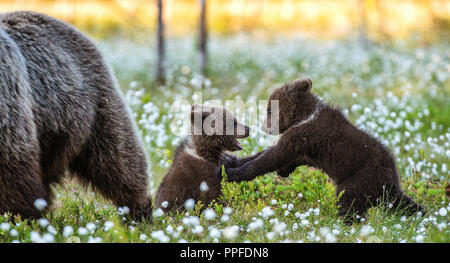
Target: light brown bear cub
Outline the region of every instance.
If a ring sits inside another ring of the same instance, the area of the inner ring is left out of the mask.
[[[181,144],[176,151],[172,166],[159,187],[156,198],[156,206],[166,212],[171,211],[183,211],[185,202],[189,199],[193,199],[196,202],[200,201],[204,204],[208,204],[221,195],[221,183],[222,177],[217,175],[217,170],[226,162],[247,161],[243,159],[237,159],[233,156],[227,153],[227,151],[235,151],[243,149],[237,139],[248,137],[249,133],[249,127],[238,122],[231,112],[221,107],[213,107],[202,105],[194,105],[191,110],[191,135],[186,138]]]

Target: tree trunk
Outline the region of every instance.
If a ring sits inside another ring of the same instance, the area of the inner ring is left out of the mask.
[[[157,0],[158,15],[157,18],[157,62],[156,81],[159,83],[164,83],[165,79],[164,75],[164,71],[165,49],[164,29],[163,14],[163,5],[162,0]]]
[[[365,49],[366,48],[368,47],[368,43],[367,28],[367,22],[366,5],[365,0],[358,0],[359,9],[360,17],[359,36],[361,42]]]
[[[207,35],[206,14],[206,0],[200,0],[201,11],[200,12],[199,35],[199,39],[200,61],[200,69],[203,75],[206,75],[207,63]]]

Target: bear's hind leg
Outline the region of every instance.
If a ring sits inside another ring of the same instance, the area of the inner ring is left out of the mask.
[[[35,155],[28,153],[23,153],[16,158],[10,159],[8,160],[0,157],[0,189],[2,189],[0,196],[0,215],[9,212],[15,215],[20,215],[24,218],[37,218],[45,212],[50,205],[51,201],[51,196],[50,187],[42,181],[39,164]],[[39,199],[46,200],[36,202]]]

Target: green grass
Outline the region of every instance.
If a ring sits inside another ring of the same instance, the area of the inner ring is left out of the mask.
[[[0,217],[0,242],[247,242],[450,242],[450,204],[444,188],[450,183],[449,168],[450,114],[448,104],[450,81],[450,61],[447,44],[416,48],[372,45],[366,50],[355,41],[320,42],[301,38],[283,38],[269,41],[240,36],[231,36],[227,38],[211,37],[209,75],[202,88],[202,79],[198,74],[194,40],[182,38],[169,39],[167,81],[164,86],[158,86],[154,82],[154,43],[113,39],[99,44],[106,59],[112,66],[138,124],[151,164],[149,171],[151,192],[153,197],[161,180],[170,167],[173,153],[181,137],[173,133],[170,125],[175,113],[170,113],[170,106],[178,99],[185,99],[191,103],[194,92],[203,91],[203,99],[236,99],[253,100],[266,99],[272,90],[282,84],[307,75],[313,80],[313,91],[323,97],[326,102],[341,108],[351,121],[386,144],[395,156],[404,191],[429,211],[424,217],[403,217],[400,211],[388,211],[380,207],[372,208],[361,222],[346,226],[337,215],[337,197],[333,186],[322,171],[301,166],[288,178],[280,178],[273,174],[262,176],[250,182],[234,183],[223,183],[223,196],[200,214],[201,204],[187,214],[174,214],[154,217],[152,222],[130,222],[107,200],[72,181],[54,187],[55,203],[43,219],[30,222],[4,215]],[[244,150],[237,154],[243,156],[262,150],[262,144],[277,139],[258,132],[242,142]],[[252,131],[258,131],[261,123],[251,123]],[[254,109],[264,114],[264,105]],[[241,114],[237,117],[244,122],[245,116]]]

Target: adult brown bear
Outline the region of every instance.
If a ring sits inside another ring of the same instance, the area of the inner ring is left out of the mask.
[[[35,201],[43,199],[50,205],[52,197],[50,186],[61,181],[63,175],[67,169],[84,183],[92,186],[117,206],[127,206],[135,218],[151,218],[151,200],[148,194],[148,182],[146,157],[114,79],[94,44],[80,32],[67,24],[39,13],[29,12],[0,13],[0,214],[9,212],[27,217],[37,217],[43,212],[34,205]]]

